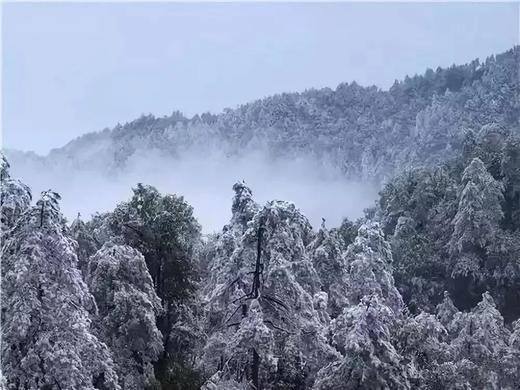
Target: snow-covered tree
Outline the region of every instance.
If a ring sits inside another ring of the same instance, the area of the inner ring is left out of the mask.
[[[311,243],[307,249],[310,253],[313,265],[320,279],[322,289],[327,295],[327,299],[329,314],[334,318],[341,313],[343,307],[346,303],[345,278],[347,271],[347,266],[342,249],[342,243],[337,231],[329,231],[323,224],[318,231],[315,238]]]
[[[246,230],[248,224],[253,218],[258,211],[259,207],[252,198],[252,190],[242,182],[234,184],[233,188],[234,192],[234,196],[232,202],[232,217],[230,223],[224,226],[222,230],[210,239],[205,248],[211,247],[210,252],[207,256],[208,280],[204,286],[203,290],[203,294],[213,294],[212,289],[224,287],[232,282],[231,275],[238,274],[237,265],[230,261],[230,259],[240,243],[242,236]],[[217,315],[217,305],[211,308],[213,315]],[[221,313],[218,315],[222,316],[225,314]]]
[[[30,205],[32,197],[29,187],[17,180],[10,177],[9,170],[10,166],[5,156],[0,152],[0,217],[1,221],[0,228],[0,234],[3,240],[8,231],[8,230],[14,227],[17,220],[21,215]]]
[[[346,287],[349,306],[345,307],[342,314],[331,323],[332,343],[342,355],[340,359],[320,370],[315,387],[319,389],[392,388],[399,389],[411,389],[410,379],[413,375],[413,366],[402,357],[395,346],[398,328],[404,317],[404,304],[400,295],[395,287],[391,271],[392,258],[389,244],[385,240],[378,224],[368,223],[361,226],[354,243],[349,246],[347,253],[349,268]]]
[[[91,292],[96,300],[99,312],[96,318],[96,325],[102,339],[110,348],[113,354],[120,385],[123,390],[138,390],[156,383],[152,363],[157,360],[163,349],[162,336],[156,325],[156,318],[162,309],[160,300],[155,293],[151,277],[148,272],[144,258],[138,251],[128,246],[113,244],[108,242],[89,260],[87,272],[87,282]]]
[[[448,332],[439,320],[434,315],[424,312],[416,316],[406,318],[403,325],[399,331],[398,340],[398,348],[400,352],[407,360],[411,361],[417,371],[414,385],[420,388],[432,389],[449,388],[447,384],[453,379],[451,375],[447,383],[445,372],[451,363],[451,356],[449,346]]]
[[[327,345],[320,316],[314,305],[313,295],[320,292],[320,281],[306,250],[313,237],[311,228],[307,220],[293,204],[274,200],[257,211],[243,230],[243,225],[235,215],[244,215],[243,207],[251,208],[251,202],[245,202],[239,207],[234,207],[231,222],[220,237],[215,257],[210,263],[211,275],[205,288],[206,294],[209,337],[205,347],[202,363],[210,374],[218,371],[219,381],[235,380],[253,388],[274,389],[278,383],[309,384],[320,365],[335,355]],[[245,189],[235,187],[236,200]]]
[[[457,313],[454,317],[450,326],[450,331],[457,333],[451,344],[455,362],[468,361],[468,371],[463,373],[474,388],[504,389],[503,382],[508,381],[504,374],[503,357],[507,354],[510,335],[509,331],[505,328],[503,318],[497,309],[494,301],[490,294],[486,292],[482,296],[482,301],[469,313]]]
[[[435,254],[432,247],[432,243],[423,235],[417,232],[415,220],[409,217],[401,216],[398,220],[391,241],[392,253],[394,261],[394,277],[399,290],[409,309],[414,312],[418,312],[418,308],[425,310],[434,308],[434,304],[443,291],[444,284],[442,279],[438,281],[430,276],[435,275],[443,275],[445,268],[443,264]]]
[[[358,231],[358,235],[353,243],[349,247],[346,254],[348,266],[347,289],[347,296],[349,305],[355,305],[359,303],[364,296],[368,296],[374,294],[382,298],[386,305],[390,307],[398,317],[404,309],[404,304],[401,296],[394,284],[394,280],[392,274],[392,255],[390,245],[385,239],[383,234],[378,224],[369,222],[361,226]]]
[[[94,314],[96,309],[94,300],[82,278],[77,265],[76,244],[68,235],[67,228],[63,221],[55,193],[45,191],[35,207],[31,207],[21,216],[10,234],[2,255],[2,370],[9,388],[21,389],[72,390],[119,389],[111,355],[106,345],[99,340],[92,331],[89,312]]]
[[[232,216],[231,225],[236,226],[236,225],[241,226],[245,228],[247,224],[254,216],[258,211],[258,205],[254,202],[251,189],[243,182],[238,182],[233,185],[233,189],[235,193],[233,200],[232,207]]]
[[[411,389],[410,378],[411,368],[394,346],[393,341],[396,324],[395,313],[384,303],[382,298],[375,293],[362,297],[359,304],[344,310],[341,316],[334,320],[332,327],[335,343],[342,343],[338,348],[343,352],[343,358],[326,366],[319,372],[315,385],[315,389],[320,390],[378,389]]]
[[[451,274],[464,276],[471,275],[477,278],[481,277],[481,266],[480,261],[486,247],[494,238],[498,229],[498,225],[503,217],[501,206],[503,199],[503,186],[491,176],[480,159],[474,158],[465,170],[462,179],[462,186],[457,213],[452,221],[453,231],[450,242],[450,253],[457,259]]]
[[[448,292],[445,290],[443,301],[437,305],[436,310],[436,316],[441,323],[444,327],[448,327],[451,323],[455,316],[459,312],[454,304]]]
[[[164,350],[155,366],[156,378],[166,386],[188,390],[197,388],[193,366],[192,351],[186,348],[186,340],[177,338],[181,334],[173,331],[179,322],[187,321],[194,316],[189,311],[196,306],[193,300],[200,270],[197,252],[200,242],[200,226],[193,215],[193,208],[179,195],[161,195],[155,187],[139,184],[133,190],[133,195],[131,199],[118,205],[115,210],[107,215],[98,216],[92,225],[94,238],[100,241],[111,241],[128,245],[141,252],[145,259],[156,292],[162,303],[163,309],[157,320],[157,325],[163,336]]]
[[[504,201],[505,224],[511,229],[520,229],[520,136],[510,136],[503,149],[501,164],[501,176],[502,174],[505,189],[504,193],[505,203]]]
[[[520,320],[516,320],[512,325],[512,331],[509,340],[509,347],[506,355],[502,357],[501,361],[503,376],[502,384],[506,390],[520,388],[520,372],[519,368],[520,356]]]
[[[461,308],[468,309],[478,302],[478,297],[486,288],[486,279],[489,266],[487,259],[488,248],[498,238],[500,231],[500,223],[503,217],[501,205],[503,198],[503,185],[494,179],[480,159],[474,158],[466,168],[463,173],[460,187],[461,189],[458,202],[458,210],[451,223],[453,230],[448,243],[448,251],[450,258],[448,266],[448,272],[454,282],[451,288],[455,301]]]
[[[88,227],[86,223],[81,220],[79,213],[77,217],[70,226],[70,230],[72,237],[78,244],[77,249],[78,265],[83,274],[85,275],[88,264],[89,259],[97,250],[97,243]]]

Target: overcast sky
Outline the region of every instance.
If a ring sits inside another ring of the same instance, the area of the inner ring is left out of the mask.
[[[62,145],[78,135],[131,120],[143,113],[165,115],[177,109],[189,116],[206,111],[214,112],[278,92],[299,91],[313,87],[333,87],[345,81],[388,88],[396,79],[422,72],[428,67],[447,66],[507,50],[518,42],[519,5],[514,3],[463,3],[455,4],[397,3],[391,4],[357,3],[309,4],[243,3],[201,4],[159,3],[76,3],[3,3],[3,68],[2,77],[4,146],[43,153]]]

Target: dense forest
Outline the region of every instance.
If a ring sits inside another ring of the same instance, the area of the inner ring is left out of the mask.
[[[138,150],[160,149],[163,153],[180,154],[183,148],[222,148],[232,155],[262,148],[274,157],[306,154],[341,168],[345,175],[381,182],[379,200],[356,221],[345,219],[340,226],[312,226],[295,204],[281,200],[258,204],[246,183],[238,181],[230,193],[231,219],[219,232],[204,236],[189,203],[179,194],[163,194],[149,184],[136,184],[132,196],[111,211],[68,222],[60,211],[60,194],[48,189],[34,201],[29,187],[11,175],[8,157],[0,160],[2,257],[2,386],[9,389],[78,390],[202,390],[497,389],[520,389],[520,47],[484,61],[432,71],[398,82],[387,91],[347,83],[331,89],[273,96],[217,115],[205,114],[188,119],[178,113],[166,118],[144,117],[113,129],[85,135],[44,158],[7,151],[13,166],[27,159],[44,167],[65,162],[79,166],[90,160],[117,170]]]
[[[461,149],[466,128],[478,132],[485,126],[499,126],[506,134],[518,129],[520,104],[519,81],[520,46],[509,51],[489,58],[482,62],[475,60],[469,64],[428,70],[421,76],[407,77],[386,91],[375,87],[362,87],[354,82],[341,84],[335,90],[328,88],[276,95],[231,109],[217,115],[206,113],[187,118],[178,111],[169,116],[157,118],[152,115],[145,115],[131,122],[95,133],[88,133],[43,157],[11,150],[5,151],[14,169],[28,164],[34,172],[67,166],[77,170],[86,169],[117,174],[138,155],[148,156],[153,153],[180,158],[187,153],[204,156],[218,151],[230,156],[245,155],[262,150],[273,159],[281,158],[288,159],[300,156],[314,159],[318,163],[339,168],[347,177],[376,181],[385,180],[406,168],[434,165],[457,156]]]

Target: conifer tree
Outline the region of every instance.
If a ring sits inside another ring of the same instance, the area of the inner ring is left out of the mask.
[[[10,177],[9,170],[10,166],[5,156],[0,152],[0,233],[3,242],[8,231],[13,228],[17,220],[30,205],[32,198],[31,192],[28,186],[17,180]]]
[[[449,247],[451,255],[459,257],[453,270],[453,275],[473,275],[479,278],[480,268],[479,259],[484,253],[485,248],[494,238],[503,215],[501,204],[503,200],[502,185],[491,176],[480,159],[474,158],[465,170],[461,182],[462,188],[457,213],[452,221],[453,231]]]
[[[97,244],[91,232],[85,222],[81,218],[79,212],[77,217],[70,226],[70,230],[72,237],[78,244],[77,249],[78,265],[83,274],[85,275],[88,264],[89,259],[97,250]]]
[[[105,224],[109,227],[110,233],[108,239],[131,246],[143,254],[157,295],[161,300],[163,309],[157,320],[157,325],[163,336],[164,350],[155,365],[155,376],[164,386],[182,390],[195,389],[198,385],[197,375],[194,370],[190,347],[186,349],[186,341],[192,344],[193,340],[179,339],[175,329],[177,323],[189,321],[193,316],[193,299],[198,277],[199,265],[196,252],[200,242],[200,226],[193,215],[193,209],[182,197],[174,195],[162,195],[152,186],[139,184],[133,190],[133,195],[129,202],[122,203],[108,216],[101,218],[99,231],[103,234]]]
[[[162,335],[156,325],[156,317],[160,314],[162,309],[160,300],[157,296],[143,256],[136,250],[128,246],[114,244],[107,242],[89,261],[87,272],[87,282],[91,292],[95,298],[99,311],[96,317],[96,325],[103,341],[107,343],[113,353],[120,384],[123,390],[139,390],[155,384],[154,372],[152,363],[156,361],[163,350]]]
[[[468,361],[467,370],[461,374],[465,375],[473,388],[483,388],[500,389],[504,388],[502,384],[508,380],[503,374],[504,368],[502,358],[508,351],[510,332],[505,328],[503,318],[497,309],[494,301],[490,294],[486,292],[482,296],[481,302],[469,313],[459,313],[454,317],[451,330],[457,330],[457,334],[451,343],[455,362]]]
[[[331,329],[333,344],[342,355],[342,358],[320,370],[314,388],[332,390],[366,388],[383,388],[410,389],[413,368],[400,354],[395,346],[398,327],[404,316],[404,304],[400,295],[395,287],[391,272],[391,264],[392,260],[390,248],[377,224],[372,223],[361,226],[357,237],[352,245],[348,247],[349,270],[347,288],[349,305],[344,309],[342,314],[331,323]]]
[[[487,248],[496,238],[499,232],[499,224],[503,217],[501,205],[503,198],[503,186],[493,178],[480,159],[474,158],[464,171],[461,182],[461,190],[458,205],[458,210],[452,221],[453,231],[448,245],[449,253],[451,257],[450,270],[451,276],[454,280],[454,298],[462,308],[471,308],[478,300],[478,296],[485,287],[486,265],[486,254]]]
[[[347,270],[347,266],[342,249],[341,240],[336,230],[329,231],[323,223],[317,233],[315,238],[309,246],[308,251],[310,252],[313,264],[320,279],[321,284],[321,288],[327,295],[327,302],[330,315],[334,318],[338,316],[341,312],[343,307],[346,303],[345,289],[344,289]]]
[[[78,268],[74,242],[68,235],[68,230],[60,213],[57,194],[46,190],[35,206],[28,209],[19,219],[12,231],[3,252],[2,271],[2,368],[8,387],[53,390],[119,389],[111,355],[106,345],[99,340],[93,332],[89,313],[95,314],[96,308],[94,300],[82,278]]]
[[[504,225],[511,230],[520,229],[520,136],[510,136],[504,146],[501,163],[501,176],[502,174],[505,189],[504,194],[504,212],[505,216]]]
[[[307,220],[293,204],[277,201],[269,202],[255,213],[244,228],[243,219],[237,217],[256,207],[250,201],[238,202],[243,193],[251,193],[240,186],[235,186],[236,195],[233,204],[241,204],[241,207],[234,207],[231,222],[220,237],[215,257],[209,265],[212,271],[207,288],[208,328],[209,337],[204,349],[203,364],[210,373],[217,373],[210,382],[227,383],[232,380],[249,388],[276,388],[276,383],[285,383],[289,389],[304,388],[290,386],[308,386],[319,366],[333,355],[333,351],[327,346],[319,315],[314,306],[313,295],[319,292],[320,283],[306,250],[312,239],[312,230]]]

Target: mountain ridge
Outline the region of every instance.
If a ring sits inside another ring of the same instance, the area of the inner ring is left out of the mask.
[[[149,114],[115,127],[81,135],[61,147],[53,149],[45,156],[9,150],[5,150],[15,166],[28,158],[29,163],[59,166],[65,163],[79,168],[88,167],[118,172],[135,153],[152,150],[176,159],[188,150],[203,154],[216,151],[229,155],[245,155],[252,150],[263,150],[271,158],[304,156],[335,165],[347,176],[382,180],[407,167],[436,163],[452,156],[454,150],[459,150],[465,130],[470,129],[479,132],[483,126],[493,124],[510,132],[518,125],[520,49],[517,45],[506,52],[488,57],[484,62],[476,60],[464,65],[454,65],[448,68],[428,69],[423,75],[403,78],[386,91],[375,86],[363,87],[354,82],[340,84],[335,88],[308,89],[302,92],[277,94],[224,110],[218,114],[205,113],[188,118],[176,110],[170,116],[156,117]],[[92,161],[100,161],[99,167],[92,167]]]

